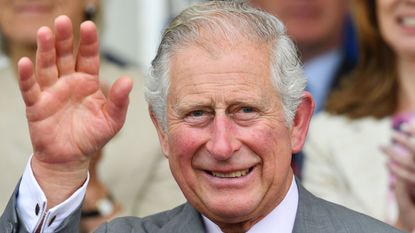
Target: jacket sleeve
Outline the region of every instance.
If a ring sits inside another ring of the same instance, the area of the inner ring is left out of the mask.
[[[14,191],[0,219],[0,232],[5,233],[28,233],[23,223],[20,219],[16,207],[18,192],[20,181]],[[80,205],[72,214],[68,216],[56,230],[55,233],[74,233],[79,232],[80,221],[81,209]]]

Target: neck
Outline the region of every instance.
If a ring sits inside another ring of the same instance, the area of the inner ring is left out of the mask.
[[[398,58],[397,67],[397,73],[399,81],[398,104],[398,112],[402,112],[415,111],[415,75],[414,77],[415,71],[415,57],[407,57],[405,58]]]

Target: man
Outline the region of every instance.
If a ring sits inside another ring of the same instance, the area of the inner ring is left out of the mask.
[[[152,67],[151,77],[147,80],[145,95],[149,105],[150,114],[158,133],[162,150],[168,158],[172,172],[188,202],[172,210],[145,218],[120,218],[101,227],[97,232],[269,232],[330,232],[399,232],[378,221],[316,198],[296,183],[290,166],[291,152],[301,150],[313,110],[313,100],[308,92],[303,92],[305,82],[295,48],[285,33],[283,25],[274,17],[240,2],[211,2],[190,7],[175,19],[165,33]],[[38,35],[39,46],[35,73],[30,61],[25,58],[19,61],[20,85],[27,108],[27,114],[34,153],[20,184],[1,219],[0,230],[25,232],[40,229],[45,232],[72,232],[76,230],[82,193],[87,182],[87,169],[90,155],[105,144],[122,126],[126,113],[131,82],[126,78],[119,79],[112,87],[106,99],[98,88],[97,68],[99,67],[97,37],[94,25],[90,21],[81,25],[81,40],[76,60],[72,54],[70,21],[65,17],[59,17],[55,24],[56,42],[50,29],[40,28]]]

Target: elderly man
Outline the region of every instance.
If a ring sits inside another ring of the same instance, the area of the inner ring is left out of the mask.
[[[313,101],[310,95],[303,91],[305,84],[300,63],[297,58],[295,48],[286,35],[284,27],[275,17],[238,2],[210,2],[187,9],[173,21],[165,33],[152,67],[145,94],[149,104],[150,115],[158,132],[162,149],[169,161],[172,173],[187,199],[188,203],[166,212],[144,218],[121,218],[102,226],[98,232],[238,232],[303,232],[399,232],[378,221],[314,197],[295,181],[290,165],[291,152],[301,150],[313,109]],[[90,21],[81,25],[81,39],[76,59],[72,52],[71,22],[65,17],[58,17],[55,26],[55,36],[49,28],[40,28],[38,35],[38,54],[35,70],[30,60],[23,58],[19,63],[20,85],[27,108],[27,114],[34,152],[20,183],[1,219],[0,230],[8,232],[76,232],[79,218],[79,207],[88,178],[87,172],[90,156],[115,135],[122,125],[127,111],[128,94],[132,87],[130,79],[121,78],[112,86],[107,99],[98,88],[98,45],[95,27]]]

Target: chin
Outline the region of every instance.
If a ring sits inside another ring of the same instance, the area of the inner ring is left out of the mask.
[[[253,218],[253,213],[255,213],[258,206],[259,206],[259,202],[255,201],[244,201],[233,201],[221,202],[211,203],[207,205],[210,206],[209,211],[208,211],[213,218],[219,220],[217,221],[232,223],[237,223],[249,220]]]
[[[37,30],[34,31],[36,32],[30,33],[22,34],[18,36],[15,40],[16,41],[18,41],[23,44],[30,45],[36,45],[36,40]]]

